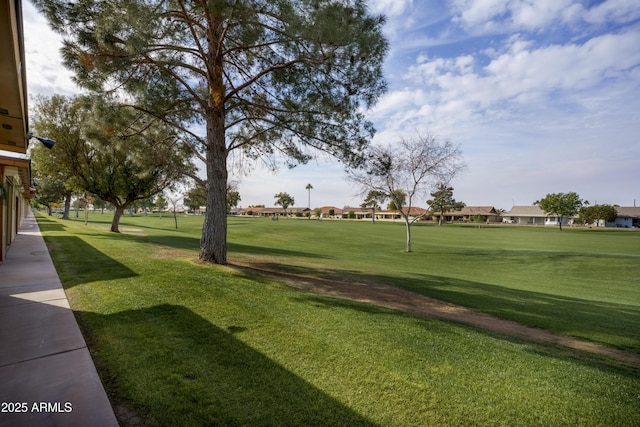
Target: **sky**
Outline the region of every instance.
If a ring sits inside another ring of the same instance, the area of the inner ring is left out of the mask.
[[[384,67],[390,89],[366,115],[377,129],[373,144],[392,144],[400,139],[432,134],[460,145],[467,168],[452,183],[455,199],[472,206],[491,206],[508,210],[514,205],[529,205],[550,193],[575,191],[591,204],[640,205],[640,3],[636,0],[412,0],[368,0],[370,11],[387,17],[384,31],[391,47]],[[274,173],[257,164],[249,175],[237,177],[242,207],[260,204],[273,206],[275,193],[286,192],[295,198],[296,206],[317,206],[357,206],[362,202],[361,190],[349,182],[341,164],[324,158],[290,169],[282,169]],[[27,0],[23,1],[28,88],[31,103],[36,95],[72,95],[80,91],[71,80],[72,74],[61,65],[61,38],[50,30],[46,21]],[[416,205],[426,207],[427,194]],[[310,183],[314,188],[309,192],[304,188]]]

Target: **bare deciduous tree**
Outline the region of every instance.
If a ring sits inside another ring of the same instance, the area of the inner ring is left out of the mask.
[[[427,194],[430,187],[440,182],[448,182],[465,168],[460,148],[447,139],[443,140],[433,135],[429,134],[425,136],[420,135],[411,139],[402,138],[397,144],[389,147],[373,147],[369,153],[368,160],[363,168],[350,171],[348,176],[363,189],[363,193],[370,191],[376,191],[384,194],[398,207],[406,225],[406,251],[411,252],[411,225],[422,216],[413,212],[413,204],[417,197],[421,197]]]

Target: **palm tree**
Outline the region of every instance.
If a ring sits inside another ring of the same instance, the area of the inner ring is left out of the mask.
[[[310,190],[314,188],[313,187],[309,182],[306,187],[304,188],[308,190],[308,206],[309,212],[308,219],[312,218],[311,217],[310,212]]]

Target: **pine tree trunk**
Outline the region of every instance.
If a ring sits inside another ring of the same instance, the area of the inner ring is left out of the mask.
[[[226,204],[226,186],[227,182],[226,153],[223,145],[222,149],[215,150],[215,148],[207,150],[207,195],[206,210],[203,227],[200,249],[200,260],[221,264],[226,264],[226,233],[227,227]]]
[[[207,136],[208,144],[206,154],[207,183],[206,188],[207,193],[206,210],[201,241],[199,259],[219,264],[227,264],[227,248],[226,244],[227,222],[226,208],[227,204],[227,154],[224,125],[224,114],[220,101],[223,95],[224,87],[220,86],[217,90],[212,88],[212,100],[213,108],[210,109],[207,122]]]
[[[112,232],[119,233],[119,222],[122,215],[124,211],[124,207],[115,207],[115,211],[110,231]]]
[[[207,200],[200,249],[200,260],[221,264],[227,264],[226,252],[227,214],[226,210],[227,202],[227,150],[225,138],[225,120],[224,107],[225,86],[223,80],[223,60],[220,47],[223,38],[216,21],[217,17],[212,15],[213,21],[210,25],[211,30],[208,40],[208,59],[212,72],[209,89],[210,98],[208,107],[206,111],[206,125],[207,137],[206,160],[207,182],[206,186]]]

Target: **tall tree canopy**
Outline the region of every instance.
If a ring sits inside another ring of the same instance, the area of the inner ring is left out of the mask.
[[[465,167],[460,148],[449,140],[442,140],[434,135],[416,136],[412,139],[402,139],[396,144],[391,147],[374,147],[369,153],[368,160],[365,167],[350,172],[350,178],[358,184],[366,191],[373,190],[384,194],[399,211],[405,221],[406,227],[406,251],[411,253],[411,224],[419,218],[412,210],[413,204],[418,196],[425,195],[427,189],[437,182],[448,182]]]
[[[195,213],[202,206],[206,206],[206,188],[202,185],[196,181],[195,187],[189,189],[185,195],[184,203],[189,209]]]
[[[285,216],[287,212],[288,211],[286,211],[288,207],[293,205],[295,202],[294,198],[292,196],[285,192],[281,192],[274,195],[275,200],[275,204],[281,206],[284,211]]]
[[[236,188],[228,184],[227,192],[226,201],[227,199],[227,204],[226,208],[228,213],[230,213],[233,208],[237,207],[241,200],[241,197],[239,191],[235,189]]]
[[[200,182],[196,180],[195,186],[187,191],[185,195],[184,202],[185,205],[194,212],[202,206],[206,206],[206,187]],[[226,197],[227,203],[227,212],[229,212],[240,203],[241,199],[240,193],[237,189],[237,183],[229,182],[227,186],[227,193]]]
[[[56,173],[48,173],[39,169],[36,162],[32,160],[34,181],[37,182],[36,188],[35,201],[40,204],[46,207],[49,215],[52,215],[52,208],[61,203],[68,194],[69,191],[65,188],[65,181]],[[0,204],[3,197],[3,189],[0,187]],[[68,210],[67,212],[67,219],[68,217]]]
[[[442,225],[444,214],[449,211],[455,209],[462,209],[465,205],[464,203],[456,201],[453,197],[453,188],[444,183],[440,183],[435,191],[430,194],[433,199],[427,200],[427,204],[433,212],[440,212],[438,225]]]
[[[407,200],[407,193],[402,189],[398,188],[388,193],[384,193],[386,198],[390,199],[386,209],[393,211],[401,211]]]
[[[74,166],[70,159],[75,154],[76,148],[73,142],[80,140],[78,133],[81,131],[78,125],[83,119],[83,113],[79,103],[74,103],[72,99],[64,96],[55,95],[51,97],[37,96],[34,105],[37,118],[31,126],[35,133],[43,135],[55,129],[56,138],[64,137],[65,141],[54,150],[38,144],[31,148],[30,155],[34,168],[34,176],[39,180],[39,187],[35,197],[45,206],[49,206],[46,201],[56,202],[61,200],[53,200],[60,195],[55,194],[60,191],[64,199],[64,209],[63,218],[69,219],[69,213],[73,192],[80,189],[76,180]]]
[[[597,205],[582,207],[579,212],[579,220],[585,224],[595,224],[599,221],[602,220],[606,222],[614,222],[616,219],[618,214],[615,206],[607,205],[608,204],[599,205],[595,204]]]
[[[53,28],[65,36],[64,55],[66,64],[74,70],[79,84],[92,90],[119,94],[124,91],[133,104],[190,134],[191,147],[206,165],[207,183],[207,212],[203,228],[200,259],[226,264],[226,207],[227,161],[232,151],[251,158],[285,159],[288,164],[308,161],[316,151],[325,152],[349,164],[357,164],[374,131],[372,125],[363,118],[363,110],[373,105],[386,88],[381,67],[388,47],[381,30],[385,18],[369,14],[363,0],[226,0],[212,1],[158,0],[154,1],[126,0],[98,1],[34,0],[39,9],[46,14]],[[201,133],[196,125],[205,127]]]
[[[564,218],[569,218],[575,216],[586,202],[581,199],[577,193],[573,192],[567,193],[554,193],[548,194],[543,198],[534,202],[534,205],[539,205],[542,210],[547,214],[557,216],[559,220],[559,229],[562,230],[562,223]]]
[[[384,202],[387,198],[386,194],[382,192],[374,190],[370,190],[360,206],[364,209],[372,209],[372,223],[376,224],[375,223],[375,210],[380,208],[380,204]]]
[[[34,126],[37,130],[54,138],[58,142],[51,150],[58,162],[58,167],[63,171],[73,171],[72,178],[78,188],[95,195],[112,204],[116,208],[111,230],[118,233],[120,218],[125,209],[137,201],[148,198],[179,181],[185,172],[192,171],[193,167],[189,160],[189,153],[178,134],[165,124],[131,108],[113,105],[91,97],[67,98],[54,96],[48,102],[42,101],[34,116]],[[50,104],[56,105],[57,109],[49,108]]]

